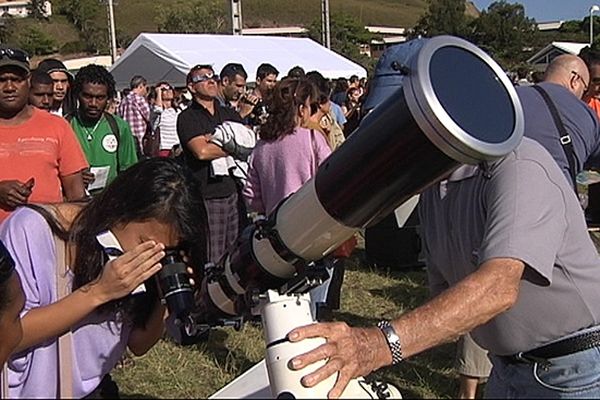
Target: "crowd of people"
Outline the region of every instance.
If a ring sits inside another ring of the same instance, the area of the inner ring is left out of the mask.
[[[0,356],[3,396],[18,398],[46,397],[115,398],[119,391],[109,374],[128,349],[137,356],[145,353],[163,336],[167,311],[151,278],[160,271],[166,251],[177,250],[184,255],[192,281],[201,282],[203,265],[218,262],[253,218],[269,217],[282,201],[316,175],[319,166],[355,131],[366,111],[362,109],[369,91],[367,81],[354,76],[329,82],[320,72],[294,67],[282,78],[276,67],[265,62],[256,69],[256,85],[249,90],[244,65],[230,62],[217,72],[209,63],[191,67],[183,88],[133,75],[129,87],[119,93],[111,73],[102,66],[88,65],[73,75],[59,60],[46,59],[32,71],[27,54],[16,48],[0,48]],[[291,341],[324,336],[327,344],[291,360],[294,370],[324,359],[325,365],[302,380],[309,388],[334,373],[340,373],[330,395],[339,397],[349,380],[462,336],[456,360],[461,380],[460,397],[474,397],[478,382],[489,377],[487,392],[492,397],[596,397],[600,395],[600,297],[600,259],[587,232],[584,213],[577,197],[575,176],[600,156],[600,56],[589,50],[580,56],[557,56],[535,86],[524,76],[515,81],[524,113],[526,138],[506,157],[476,166],[461,166],[448,179],[422,193],[419,212],[432,299],[423,306],[371,328],[324,322],[294,330],[288,335]],[[339,307],[344,259],[337,259],[327,284],[312,293],[315,309],[324,314]],[[100,237],[111,231],[121,248],[105,247]]]
[[[256,72],[256,87],[247,89],[247,73],[241,63],[228,63],[218,74],[211,65],[195,65],[188,73],[184,87],[174,87],[170,82],[149,83],[142,75],[132,76],[129,87],[118,93],[112,74],[101,65],[87,65],[73,75],[59,59],[42,60],[32,71],[27,54],[17,48],[1,48],[0,53],[0,235],[1,340],[0,345],[4,396],[18,398],[45,397],[114,397],[119,393],[109,374],[128,349],[138,356],[152,347],[165,331],[165,309],[154,286],[146,282],[163,267],[160,262],[170,248],[184,252],[187,262],[196,268],[189,271],[191,279],[200,283],[204,264],[218,261],[254,216],[268,216],[279,203],[313,177],[320,163],[346,139],[345,120],[360,112],[359,97],[353,92],[338,105],[332,102],[330,84],[319,72],[293,68],[283,80],[274,65],[261,64]],[[320,309],[339,306],[340,277],[331,290],[313,294]],[[120,244],[117,254],[106,251],[99,236],[109,230]],[[351,85],[362,93],[365,89],[352,79]],[[146,292],[129,295],[145,283]]]

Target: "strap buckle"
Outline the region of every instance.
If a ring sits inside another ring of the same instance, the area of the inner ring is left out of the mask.
[[[560,137],[560,141],[562,145],[566,145],[571,143],[572,141],[570,135],[567,134],[567,135]]]
[[[515,353],[514,358],[517,360],[524,363],[531,364],[536,363],[540,365],[544,370],[547,370],[552,364],[549,360],[539,357],[537,357],[523,353],[524,352],[520,352],[516,354]]]

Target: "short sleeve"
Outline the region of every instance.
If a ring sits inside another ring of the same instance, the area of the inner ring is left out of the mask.
[[[326,140],[324,136],[320,134],[315,134],[314,136],[315,140],[318,165],[322,164],[324,160],[328,158],[332,151]]]
[[[426,263],[426,268],[428,279],[428,284],[431,298],[439,295],[444,290],[448,288],[449,284],[442,274],[438,265],[433,261],[425,235],[421,233],[420,237],[422,253]],[[418,205],[419,221],[425,221],[426,219],[424,213],[423,200],[422,196]]]
[[[59,172],[60,176],[68,176],[78,172],[88,167],[89,165],[79,142],[74,131],[68,123],[61,119],[60,122],[60,140],[59,157],[58,161],[59,165]]]
[[[198,136],[208,133],[209,132],[201,133],[202,127],[194,123],[191,113],[191,110],[185,110],[180,113],[177,119],[177,133],[179,140],[182,145],[186,145],[190,140]]]
[[[552,181],[544,167],[535,160],[517,160],[513,162],[501,162],[497,167],[505,170],[500,173],[494,172],[484,195],[485,208],[487,213],[484,237],[479,252],[479,264],[493,258],[514,258],[522,261],[542,278],[542,283],[546,285],[552,283],[552,272],[557,253],[564,239],[567,226],[565,196],[572,193],[564,193],[557,182]],[[561,174],[558,179],[565,179]]]
[[[45,220],[39,213],[27,208],[20,208],[11,215],[0,227],[0,240],[2,240],[15,261],[15,268],[19,275],[25,296],[25,304],[22,315],[26,314],[31,309],[48,305],[56,301],[56,254],[53,236],[49,226]]]

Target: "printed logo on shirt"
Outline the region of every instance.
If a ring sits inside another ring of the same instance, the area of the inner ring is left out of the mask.
[[[118,146],[118,142],[116,136],[112,134],[109,134],[104,137],[102,141],[102,145],[105,151],[109,152],[107,153],[112,153],[116,152]]]

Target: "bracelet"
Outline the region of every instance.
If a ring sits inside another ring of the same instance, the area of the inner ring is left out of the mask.
[[[401,346],[400,339],[390,322],[386,320],[381,320],[383,321],[378,322],[377,326],[381,331],[386,339],[389,348],[392,356],[392,365],[395,365],[403,361],[402,351]]]

